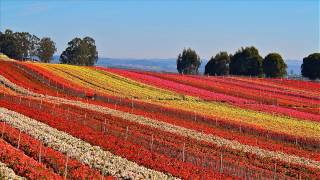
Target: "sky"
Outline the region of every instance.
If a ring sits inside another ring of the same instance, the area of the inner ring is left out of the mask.
[[[82,37],[89,36],[95,39],[99,57],[126,58],[175,58],[183,49],[189,47],[195,49],[201,57],[207,59],[221,51],[233,53],[242,47],[253,46],[258,48],[262,57],[272,52],[278,52],[286,59],[300,59],[314,52],[320,52],[319,23],[320,0],[44,0],[0,0],[0,31],[7,29],[15,31],[26,31],[41,37],[49,37],[55,41],[58,50],[56,54],[60,54],[67,46],[67,43],[76,37]]]

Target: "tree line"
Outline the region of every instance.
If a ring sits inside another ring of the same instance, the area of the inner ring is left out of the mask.
[[[41,61],[45,62],[49,62],[53,55],[56,51],[55,44],[49,37],[45,37],[41,39],[36,36],[31,34],[27,32],[14,32],[8,29],[4,31],[6,32],[0,32],[0,52],[4,54],[13,59],[22,60],[26,60],[33,59],[37,57],[42,60]]]
[[[233,75],[250,76],[276,78],[285,77],[287,74],[287,65],[279,53],[271,53],[267,55],[263,58],[259,53],[258,49],[252,46],[250,47],[241,48],[233,54],[229,54],[225,51],[220,52],[213,57],[212,56],[206,65],[204,75],[217,76]],[[199,68],[202,62],[199,56],[194,49],[189,48],[183,50],[183,52],[178,55],[177,62],[177,69],[180,74],[199,74]],[[302,76],[306,77],[312,80],[319,78],[320,80],[320,53],[313,53],[303,59],[303,63],[301,66],[301,72]]]
[[[39,38],[35,35],[31,34],[27,32],[14,32],[8,29],[3,32],[0,31],[0,52],[6,55],[10,58],[23,61],[28,60],[38,60],[42,62],[48,63],[53,60],[53,56],[57,49],[56,48],[55,43],[51,38],[47,37]],[[68,47],[64,50],[60,56],[60,62],[66,64],[83,65],[90,66],[94,65],[97,61],[98,57],[98,53],[96,49],[95,40],[90,37],[84,37],[83,39],[79,38],[75,38],[68,42]]]
[[[250,47],[241,48],[233,54],[229,54],[224,51],[217,54],[209,60],[205,67],[205,75],[219,76],[230,75],[238,75],[276,78],[286,76],[287,72],[287,66],[280,54],[276,53],[271,53],[263,58],[259,53],[258,49],[252,46]],[[25,32],[14,32],[8,29],[3,32],[0,31],[0,52],[6,55],[10,58],[18,60],[32,60],[37,59],[40,61],[47,63],[51,62],[56,51],[55,43],[51,38],[47,37],[39,38],[35,35]],[[67,64],[91,66],[97,62],[98,58],[98,54],[94,39],[90,37],[79,38],[77,37],[68,42],[67,47],[61,54],[59,59],[61,63]],[[195,50],[188,48],[178,55],[177,62],[177,69],[180,74],[199,74],[199,68],[202,62],[200,57]],[[303,63],[301,67],[301,75],[313,80],[320,78],[320,53],[313,53],[303,59]]]

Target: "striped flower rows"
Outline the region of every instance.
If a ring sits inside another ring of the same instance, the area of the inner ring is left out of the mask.
[[[147,108],[146,110],[148,110]]]
[[[42,65],[34,64],[36,65],[30,64],[27,66],[31,66],[38,70],[52,73],[54,77],[59,76],[63,79],[67,79],[77,86],[84,87],[86,89],[90,89],[101,93],[116,94],[123,97],[130,95],[130,97],[133,97],[141,99],[180,99],[182,98],[173,93],[169,91],[158,88],[148,85],[135,82],[129,79],[123,79],[123,77],[108,73],[108,76],[106,73],[99,71],[94,71],[88,68],[79,67],[67,65],[50,65],[40,64]]]
[[[227,148],[229,147],[220,148],[208,143],[191,139],[187,139],[180,135],[166,132],[159,129],[150,128],[146,126],[142,126],[136,123],[127,123],[123,119],[107,116],[101,113],[97,113],[96,111],[89,111],[85,109],[81,109],[73,106],[69,106],[65,104],[52,109],[52,106],[46,103],[40,107],[40,102],[32,100],[33,107],[29,107],[23,108],[23,105],[27,105],[29,100],[24,100],[21,105],[13,106],[8,104],[10,109],[17,109],[18,112],[32,117],[42,122],[48,123],[51,127],[56,127],[66,132],[71,132],[71,129],[65,126],[69,126],[73,127],[76,129],[82,129],[82,133],[84,130],[81,124],[85,124],[94,130],[94,131],[101,132],[101,126],[104,120],[107,119],[107,132],[122,132],[121,129],[125,129],[129,125],[130,132],[125,143],[128,144],[127,139],[131,142],[141,142],[142,139],[147,141],[145,145],[149,148],[148,139],[151,140],[151,133],[155,135],[154,142],[162,149],[161,153],[181,159],[181,146],[184,142],[188,150],[188,154],[196,153],[199,159],[203,156],[207,157],[205,162],[212,162],[211,158],[217,159],[217,155],[222,151],[225,157],[224,162],[230,158],[234,165],[238,164],[232,160],[237,159],[238,163],[245,162],[245,165],[241,167],[247,167],[255,171],[258,179],[260,170],[256,171],[254,167],[249,164],[255,165],[258,167],[268,169],[272,171],[272,166],[277,162],[277,172],[281,173],[290,172],[291,176],[296,177],[300,174],[304,177],[315,177],[318,175],[311,175],[313,170],[301,174],[300,169],[305,168],[302,166],[291,164],[289,167],[287,163],[278,160],[266,159],[241,151],[237,151]],[[46,112],[47,114],[51,114],[51,109],[55,112],[54,114],[64,119],[70,119],[66,121],[57,120],[53,117],[43,118],[42,112]],[[76,118],[78,112],[85,113],[88,115],[84,122],[81,119],[82,115],[79,120]],[[102,139],[107,138],[96,133],[98,139]],[[55,122],[60,122],[56,124],[44,119],[51,119]],[[190,157],[188,161],[194,163],[194,154],[191,160]],[[71,119],[67,116],[63,116],[67,113],[71,115]],[[93,138],[93,134],[88,131],[84,134],[90,134]],[[7,99],[11,102],[18,102],[13,99],[11,100]],[[67,124],[62,127],[58,125],[58,124]],[[271,166],[264,167],[268,162]],[[8,106],[2,102],[1,103],[4,107]],[[41,109],[41,113],[36,113]],[[136,139],[137,134],[141,134]],[[261,171],[265,174],[269,172]],[[308,157],[308,154],[302,156]],[[40,114],[38,115],[31,115],[33,114]],[[100,123],[97,122],[101,119]],[[129,153],[126,154],[130,157]],[[167,152],[163,152],[164,149]]]
[[[79,139],[73,137],[63,132],[57,130],[49,126],[12,111],[10,111],[4,108],[0,108],[0,114],[2,117],[1,121],[5,122],[18,129],[30,135],[35,138],[40,140],[49,147],[69,155],[69,156],[79,160],[81,162],[99,170],[105,174],[106,174],[121,178],[133,178],[135,179],[151,177],[158,179],[173,179],[173,177],[164,174],[156,171],[145,168],[136,164],[125,159],[114,155],[107,151],[102,150],[100,147],[90,145],[90,144]]]
[[[53,169],[54,172],[62,176],[66,176],[69,179],[103,179],[99,172],[81,163],[75,159],[69,157],[58,151],[56,151],[51,148],[44,146],[41,141],[33,138],[27,134],[21,132],[17,129],[13,128],[9,125],[3,122],[0,122],[0,127],[2,127],[2,138],[7,142],[16,147],[19,146],[19,149],[23,151],[26,155],[34,159],[39,161],[47,167]],[[67,168],[65,167],[67,163]]]
[[[275,107],[269,104],[278,104],[280,99],[278,93],[274,92],[263,93],[254,89],[249,88],[250,84],[245,87],[240,86],[235,86],[235,84],[227,85],[230,83],[227,78],[226,80],[221,79],[213,81],[214,80],[206,80],[206,76],[201,78],[197,77],[172,74],[165,74],[146,72],[133,72],[119,69],[115,69],[97,68],[105,71],[110,72],[139,81],[140,82],[154,85],[161,88],[170,89],[176,92],[184,94],[189,94],[193,96],[200,97],[205,100],[207,96],[201,96],[201,93],[196,93],[190,94],[190,87],[197,88],[199,92],[203,90],[228,94],[231,96],[241,97],[236,100],[232,101],[224,100],[238,107],[242,107],[245,109],[250,109],[270,113],[276,113],[281,115],[290,116],[303,119],[310,120],[320,121],[320,117],[314,114],[306,113],[290,108],[278,107],[280,106]],[[302,101],[296,93],[295,96],[289,96],[289,98],[294,99],[294,101],[304,105],[309,104],[315,100],[306,99],[307,103]],[[252,99],[251,101],[245,101],[241,98]],[[255,94],[256,94],[263,99],[255,98]],[[295,104],[289,101],[288,103],[292,106]],[[274,93],[275,95],[270,94]],[[240,103],[245,102],[247,103]]]
[[[104,113],[108,114],[141,124],[150,126],[159,129],[165,130],[172,133],[177,133],[184,136],[194,138],[200,140],[205,140],[209,142],[213,143],[219,146],[226,146],[231,148],[240,150],[251,153],[256,154],[262,157],[272,158],[275,157],[288,162],[292,162],[316,168],[320,168],[320,162],[315,161],[300,157],[286,154],[281,152],[277,152],[269,151],[252,146],[244,145],[238,142],[225,139],[215,136],[204,134],[196,131],[162,122],[152,119],[141,116],[123,112],[108,108],[96,105],[92,105],[77,101],[63,99],[63,98],[52,97],[48,96],[47,98],[52,102],[60,103],[64,103]]]
[[[104,166],[104,152],[108,152],[112,155],[133,163],[148,170],[160,173],[157,178],[174,178],[203,177],[200,173],[209,172],[208,178],[215,174],[220,177],[246,177],[246,175],[226,168],[223,174],[216,166],[221,154],[227,155],[223,159],[227,162],[238,166],[228,166],[240,169],[239,163],[255,173],[251,174],[251,178],[267,177],[276,175],[280,177],[313,178],[320,176],[320,163],[317,149],[320,136],[320,122],[314,104],[294,110],[291,106],[299,106],[317,96],[317,91],[310,91],[306,88],[296,86],[289,81],[285,81],[286,86],[282,86],[280,80],[268,81],[235,77],[223,79],[207,77],[182,76],[183,83],[174,75],[118,70],[58,65],[23,63],[12,63],[9,67],[0,73],[0,90],[6,97],[0,94],[0,104],[6,112],[2,113],[9,119],[28,118],[47,127],[43,128],[28,121],[9,123],[10,125],[27,133],[34,138],[43,141],[45,145],[74,158],[83,163],[101,172],[101,174],[125,178],[151,178],[156,176],[150,172],[144,173],[140,168],[132,170],[124,169],[125,173],[119,172],[111,173],[115,161],[107,162],[110,166]],[[258,93],[259,89],[272,94],[271,90],[278,89],[277,93],[265,99],[281,99],[282,107],[264,102],[257,104],[254,99],[246,98],[245,91],[241,96],[237,96],[237,90],[224,93],[224,83],[238,86],[245,89],[246,82],[252,82],[256,95],[265,98]],[[70,140],[56,134],[65,133],[81,142]],[[85,147],[83,152],[82,141],[94,148],[94,152]],[[189,159],[185,161],[185,149],[189,155]],[[202,86],[203,81],[209,82],[210,86]],[[28,78],[21,80],[14,76],[22,76]],[[97,154],[90,158],[96,150],[95,146],[99,149]],[[21,94],[20,99],[12,93]],[[20,69],[14,74],[14,68]],[[107,123],[109,132],[105,132]],[[155,150],[153,143],[158,144]],[[13,145],[10,139],[5,139]],[[123,170],[123,165],[117,168]],[[212,79],[217,82],[210,83]],[[72,150],[73,144],[76,150]]]
[[[203,89],[211,91],[216,92],[224,93],[229,95],[249,99],[256,101],[255,103],[246,105],[238,103],[233,103],[236,105],[242,107],[264,112],[275,113],[293,117],[300,118],[308,120],[313,120],[320,121],[320,117],[314,114],[310,113],[305,113],[300,111],[295,106],[313,106],[317,105],[317,100],[320,107],[320,102],[317,97],[320,95],[310,96],[294,92],[291,92],[286,89],[270,88],[254,84],[255,83],[242,82],[239,80],[234,80],[230,78],[202,77],[194,76],[190,76],[171,74],[164,74],[148,72],[143,72],[137,71],[139,72],[128,72],[134,74],[141,74],[147,80],[149,76],[157,77],[162,79],[184,84]],[[126,76],[127,71],[112,69],[106,69],[109,71],[122,74],[127,77],[136,78],[134,75]],[[270,106],[275,104],[279,106]],[[151,83],[155,81],[148,81]]]
[[[287,162],[300,164],[316,168],[320,168],[320,163],[309,159],[292,155],[286,154],[281,152],[277,152],[269,151],[252,146],[244,145],[238,142],[229,140],[215,136],[205,134],[189,129],[177,126],[167,123],[148,118],[141,116],[123,112],[112,109],[105,107],[85,103],[78,101],[49,96],[45,96],[50,102],[59,103],[57,104],[64,103],[76,106],[83,108],[108,114],[141,124],[150,126],[159,129],[165,130],[169,132],[176,133],[187,137],[191,137],[200,140],[205,140],[209,142],[213,143],[219,146],[225,146],[236,149],[251,153],[256,154],[262,157],[272,158],[275,157]],[[26,90],[20,87],[19,90],[25,93],[32,94],[36,97],[45,97],[36,93],[29,92]],[[14,84],[11,85],[14,86]]]
[[[0,163],[0,179],[4,179],[6,178],[16,180],[23,180],[26,179],[15,174],[15,172],[10,168],[6,166],[7,165],[1,162]]]
[[[285,153],[268,151],[252,146],[244,145],[238,142],[229,140],[215,136],[205,134],[189,129],[177,126],[167,123],[148,118],[141,116],[123,112],[108,108],[95,105],[90,105],[80,102],[67,100],[62,103],[65,103],[100,112],[108,114],[141,124],[145,125],[170,132],[193,138],[201,141],[202,140],[213,143],[219,146],[224,146],[244,151],[244,152],[248,152],[262,156],[260,157],[278,158],[284,161],[292,162],[316,168],[320,168],[320,162],[315,161],[304,158],[286,154]]]
[[[234,123],[248,125],[258,126],[269,131],[274,131],[302,137],[313,138],[317,139],[320,138],[320,124],[315,122],[303,122],[299,119],[286,116],[275,116],[269,113],[264,113],[237,107],[215,102],[206,102],[200,101],[193,97],[183,95],[171,92],[169,98],[167,95],[169,91],[160,90],[141,83],[140,84],[127,78],[121,77],[110,73],[83,67],[78,67],[67,65],[37,65],[41,68],[44,67],[48,70],[52,70],[58,76],[67,78],[77,84],[87,87],[99,89],[105,93],[107,93],[114,88],[119,89],[115,92],[111,93],[112,94],[131,98],[133,93],[138,93],[137,98],[144,101],[172,108],[178,108],[182,110],[195,112],[213,117],[222,118]],[[153,98],[148,100],[143,100],[146,96]]]
[[[19,176],[21,176],[25,177],[29,179],[63,179],[62,177],[55,173],[50,169],[46,168],[43,164],[27,156],[20,150],[8,143],[2,139],[0,139],[0,161],[4,163],[9,167],[13,169]]]
[[[34,93],[33,92],[26,89],[20,86],[18,86],[10,81],[6,78],[0,75],[0,84],[2,84],[11,89],[17,92],[18,93],[25,95],[35,96],[44,97],[44,96],[40,94]]]

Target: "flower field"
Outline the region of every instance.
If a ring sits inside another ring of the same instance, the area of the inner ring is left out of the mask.
[[[192,76],[107,68],[9,61],[0,61],[0,178],[21,179],[320,179],[320,84],[315,82],[305,82],[296,80],[251,78],[231,76],[227,77]]]

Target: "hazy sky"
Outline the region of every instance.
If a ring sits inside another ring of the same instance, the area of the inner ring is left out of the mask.
[[[186,0],[116,0],[112,1],[104,0],[0,0],[0,30],[3,31],[8,28],[14,31],[27,31],[40,37],[49,36],[55,41],[59,54],[65,49],[68,41],[75,37],[91,36],[95,39],[100,57],[137,58],[174,58],[185,47],[192,47],[205,59],[223,50],[233,53],[242,46],[256,46],[264,57],[268,52],[280,52],[285,59],[301,59],[311,53],[318,52],[320,48],[319,31],[319,18],[320,0],[200,0],[196,1]]]

